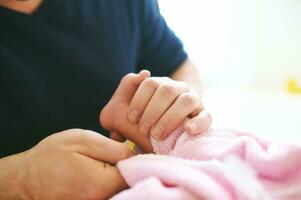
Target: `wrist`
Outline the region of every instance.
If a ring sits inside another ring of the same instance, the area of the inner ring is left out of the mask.
[[[0,159],[0,199],[15,200],[29,200],[28,196],[25,191],[26,175],[26,171],[23,169],[26,169],[23,163],[23,161],[25,153],[21,153],[14,155],[10,156]]]

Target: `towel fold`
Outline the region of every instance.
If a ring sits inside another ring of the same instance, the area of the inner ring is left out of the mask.
[[[189,135],[184,130],[182,126],[173,131],[165,140],[161,141],[152,139],[152,144],[156,154],[142,154],[120,162],[117,165],[122,175],[131,188],[121,192],[113,197],[112,200],[173,199],[226,200],[301,200],[301,145],[297,144],[279,144],[267,141],[244,132],[229,130],[210,130],[205,133],[194,136]]]

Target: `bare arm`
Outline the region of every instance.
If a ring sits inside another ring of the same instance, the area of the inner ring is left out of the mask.
[[[172,74],[171,78],[177,81],[182,81],[188,83],[191,88],[201,96],[203,89],[203,84],[201,79],[199,70],[198,69],[194,63],[189,59],[188,59]]]

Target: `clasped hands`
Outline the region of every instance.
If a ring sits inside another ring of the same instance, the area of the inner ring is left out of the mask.
[[[92,131],[77,129],[71,129],[54,134],[46,138],[34,147],[25,152],[5,158],[2,162],[9,163],[9,177],[7,185],[9,192],[4,195],[4,199],[20,199],[25,200],[34,199],[53,200],[51,199],[62,200],[69,199],[78,200],[107,199],[127,186],[115,165],[119,161],[134,155],[122,142],[126,139],[130,139],[146,152],[153,152],[150,143],[150,136],[161,140],[172,130],[183,123],[187,132],[194,134],[207,130],[211,122],[211,118],[204,108],[197,94],[190,90],[186,84],[166,78],[151,77],[148,71],[143,70],[138,74],[127,74],[121,81],[117,89],[109,102],[102,110],[99,118],[102,126],[111,132],[112,140]]]
[[[144,70],[137,74],[128,74],[122,79],[117,89],[109,102],[102,111],[100,117],[100,121],[102,126],[111,132],[111,138],[121,142],[126,139],[130,139],[147,152],[151,152],[152,148],[150,144],[149,136],[159,139],[163,139],[173,130],[183,123],[185,128],[188,133],[193,134],[199,133],[208,129],[211,123],[211,116],[205,111],[198,94],[192,90],[186,83],[172,80],[166,77],[151,77],[148,71]]]

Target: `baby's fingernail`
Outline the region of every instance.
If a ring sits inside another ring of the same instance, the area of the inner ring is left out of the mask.
[[[160,125],[158,125],[154,127],[151,131],[152,138],[153,137],[156,139],[160,139],[161,137],[164,133],[164,127]]]
[[[138,111],[136,110],[132,110],[129,115],[129,118],[130,122],[135,123],[137,123],[139,121],[140,115]]]
[[[191,123],[187,125],[188,128],[190,133],[195,133],[197,130],[197,125],[195,123]]]
[[[145,136],[148,135],[148,132],[150,128],[150,125],[148,123],[144,122],[140,125],[139,130],[139,132],[140,134]]]

